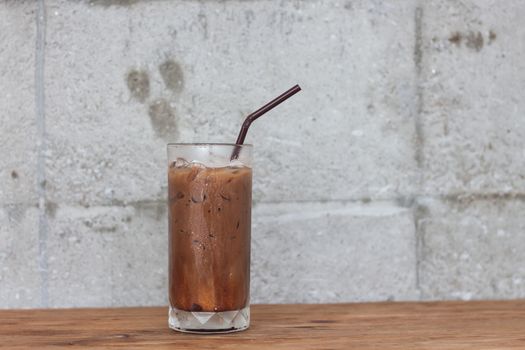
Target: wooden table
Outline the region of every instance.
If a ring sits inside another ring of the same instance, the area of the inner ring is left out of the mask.
[[[167,307],[143,308],[43,310],[0,310],[0,348],[15,349],[87,348],[98,349],[314,349],[525,349],[525,301],[507,301],[503,302],[458,302],[341,304],[323,305],[252,305],[252,324],[250,330],[239,333],[222,335],[194,335],[175,332],[167,328]]]

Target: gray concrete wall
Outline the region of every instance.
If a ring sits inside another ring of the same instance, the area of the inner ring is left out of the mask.
[[[167,304],[167,231],[165,151],[166,142],[233,142],[244,115],[298,82],[304,91],[254,124],[246,141],[255,144],[252,289],[252,302],[340,302],[344,301],[525,298],[525,99],[525,2],[517,0],[347,1],[242,1],[4,0],[0,2],[0,264],[0,308],[143,305]]]

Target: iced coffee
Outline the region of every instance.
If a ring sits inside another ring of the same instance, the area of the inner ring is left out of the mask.
[[[168,174],[169,202],[169,282],[170,326],[178,330],[199,332],[210,331],[232,331],[245,329],[249,322],[251,203],[252,173],[249,162],[243,163],[241,158],[230,162],[231,145],[215,145],[210,147],[228,148],[215,154],[216,160],[208,163],[206,159],[188,159],[174,153],[169,165]],[[213,156],[201,151],[200,157]]]

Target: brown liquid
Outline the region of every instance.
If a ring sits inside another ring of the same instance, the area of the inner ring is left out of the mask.
[[[224,167],[220,168],[206,168],[195,166],[181,168],[171,167],[168,173],[169,193],[169,297],[171,306],[186,311],[224,311],[241,309],[248,305],[249,291],[250,263],[251,207],[252,172],[250,168],[243,167],[239,168]]]

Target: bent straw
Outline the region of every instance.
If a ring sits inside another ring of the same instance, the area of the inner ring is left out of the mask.
[[[300,85],[296,85],[257,110],[246,117],[243,123],[236,142],[236,146],[233,151],[231,156],[231,160],[237,159],[239,155],[241,147],[237,147],[243,144],[247,134],[249,128],[251,123],[263,115],[295,94],[301,90]]]

